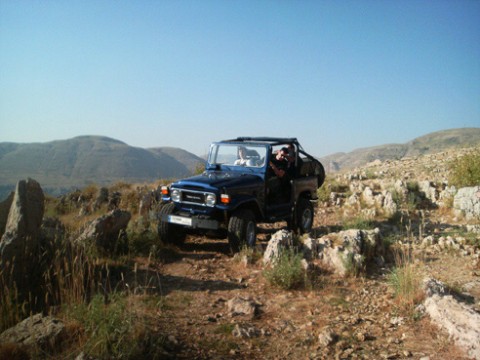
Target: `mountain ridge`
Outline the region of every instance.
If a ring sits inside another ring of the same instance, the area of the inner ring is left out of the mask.
[[[328,171],[333,172],[345,169],[361,166],[369,162],[376,160],[398,160],[402,158],[407,157],[429,154],[442,151],[453,148],[462,148],[480,145],[480,128],[457,128],[438,131],[417,137],[405,143],[393,143],[355,149],[350,152],[339,152],[320,158]]]
[[[170,147],[164,150],[160,147],[153,150],[130,146],[121,141],[103,136],[80,136],[69,139],[52,141],[44,143],[0,143],[0,198],[4,198],[14,187],[18,180],[30,177],[38,181],[46,191],[52,194],[60,194],[77,187],[85,186],[90,183],[105,185],[120,181],[131,182],[150,182],[160,179],[177,178],[191,175],[195,169],[195,165],[204,160],[184,150]]]
[[[40,143],[36,142],[28,143],[0,142],[0,200],[4,198],[14,189],[15,185],[20,179],[33,178],[42,184],[45,191],[53,195],[65,193],[77,187],[83,187],[89,184],[106,185],[121,181],[133,183],[138,182],[152,182],[160,179],[179,178],[191,175],[205,160],[181,148],[171,147],[163,147],[143,148],[131,146],[121,141],[106,136],[92,135],[83,135],[68,139]],[[356,149],[348,153],[340,152],[320,158],[328,172],[361,166],[375,160],[396,160],[406,157],[438,152],[450,148],[475,146],[480,145],[480,128],[457,128],[430,133],[401,144],[388,144]]]

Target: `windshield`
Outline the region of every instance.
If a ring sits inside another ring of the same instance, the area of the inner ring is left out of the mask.
[[[213,144],[211,147],[208,162],[211,165],[222,165],[244,167],[252,167],[259,168],[264,166],[266,153],[266,147],[261,145],[227,144]]]

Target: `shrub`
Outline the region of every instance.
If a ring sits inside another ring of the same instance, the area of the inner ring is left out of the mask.
[[[448,168],[450,172],[449,179],[449,184],[457,187],[458,188],[464,187],[475,186],[480,185],[480,150],[477,150],[472,153],[465,155],[459,159],[455,160],[448,164]]]
[[[137,345],[139,342],[135,335],[139,333],[134,324],[142,322],[136,322],[134,314],[128,309],[127,303],[127,299],[124,295],[112,294],[109,298],[109,302],[107,305],[104,296],[100,295],[96,295],[88,305],[84,303],[66,307],[64,309],[66,317],[80,324],[83,328],[87,338],[84,346],[84,350],[87,354],[96,358],[130,358],[139,350]]]
[[[375,228],[375,224],[373,221],[366,218],[362,216],[357,217],[345,220],[343,226],[341,227],[345,230],[351,229],[366,230],[370,230]]]
[[[89,201],[94,199],[94,198],[98,192],[98,188],[97,185],[93,184],[91,184],[87,186],[82,190],[82,195],[84,198],[84,199]]]
[[[396,265],[392,270],[388,276],[389,285],[393,288],[395,296],[399,302],[400,306],[406,309],[413,309],[414,305],[418,302],[421,293],[421,289],[419,276],[412,262],[411,255],[403,251],[397,251],[395,254],[395,263]]]
[[[333,192],[340,192],[344,193],[349,191],[349,189],[348,185],[340,183],[336,179],[328,177],[327,177],[323,185],[317,190],[317,194],[319,201],[324,202],[328,202],[330,198],[330,194]]]
[[[153,226],[154,224],[143,218],[139,218],[136,222],[130,222],[130,223],[127,229],[128,247],[131,255],[143,255],[147,256],[153,251],[158,248],[158,236]]]
[[[295,249],[289,248],[282,250],[278,258],[272,267],[265,270],[264,274],[269,283],[285,290],[294,289],[304,284],[305,278],[305,272],[302,266],[302,255],[298,253]]]

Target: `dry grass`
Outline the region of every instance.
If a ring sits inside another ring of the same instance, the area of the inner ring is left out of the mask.
[[[415,305],[419,303],[423,298],[423,292],[421,288],[421,277],[419,271],[415,265],[413,259],[410,249],[394,249],[395,266],[388,276],[389,285],[393,288],[395,296],[399,306],[403,310],[413,312]]]

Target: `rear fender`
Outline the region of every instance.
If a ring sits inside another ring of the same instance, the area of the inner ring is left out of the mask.
[[[316,190],[318,187],[318,178],[313,176],[301,178],[295,180],[293,184],[293,199],[297,200],[301,196],[311,200],[317,199],[317,195]]]

